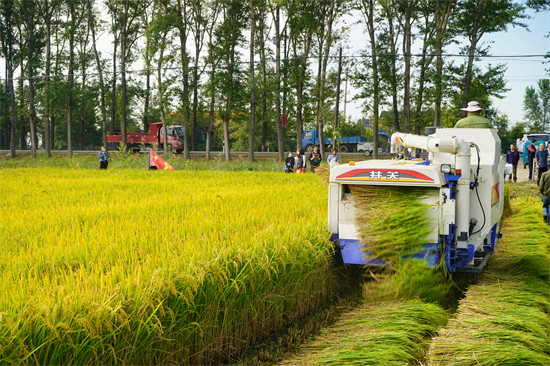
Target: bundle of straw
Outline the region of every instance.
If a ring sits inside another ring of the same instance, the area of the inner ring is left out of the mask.
[[[427,216],[430,206],[422,201],[434,190],[408,187],[369,186],[361,185],[351,185],[350,188],[356,202],[355,206],[358,211],[356,218],[356,222],[359,229],[361,241],[368,245],[367,250],[373,255],[369,259],[378,258],[391,265],[395,266],[402,262],[402,257],[412,255],[423,250],[423,245],[427,243],[426,239],[434,229],[432,220]]]

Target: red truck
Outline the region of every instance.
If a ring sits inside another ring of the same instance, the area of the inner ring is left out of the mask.
[[[143,133],[139,132],[126,134],[128,149],[135,152],[140,150],[145,147],[148,148],[157,145],[163,149],[164,139],[163,123],[152,123],[150,126],[150,133]],[[167,141],[169,150],[174,150],[178,153],[182,152],[184,148],[184,130],[183,126],[177,125],[173,125],[166,128],[168,137]],[[118,133],[108,134],[107,137],[108,146],[109,150],[117,150],[121,141],[121,134],[119,131]]]

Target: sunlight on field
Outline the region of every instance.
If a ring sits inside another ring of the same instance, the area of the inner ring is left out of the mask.
[[[29,356],[26,362],[43,364],[186,363],[217,363],[239,349],[310,310],[325,300],[332,283],[329,261],[331,251],[326,232],[326,190],[313,175],[286,175],[279,173],[235,172],[152,172],[132,170],[101,171],[43,168],[0,171],[0,314],[0,364],[17,363]]]

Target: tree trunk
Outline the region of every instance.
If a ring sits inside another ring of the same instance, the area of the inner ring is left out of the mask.
[[[100,103],[102,118],[102,144],[108,152],[107,136],[106,138],[107,133],[106,118],[105,88],[101,63],[99,57],[97,49],[97,45],[95,33],[95,26],[93,17],[92,13],[91,0],[88,0],[88,12],[90,28],[92,36],[92,41],[97,70],[98,72],[100,84]]]
[[[255,112],[256,108],[255,91],[255,76],[254,59],[255,55],[254,51],[255,43],[254,45],[255,27],[255,13],[254,0],[250,0],[250,16],[251,20],[250,39],[250,87],[251,91],[250,104],[250,125],[249,148],[249,152],[248,157],[250,162],[254,161],[255,129]]]
[[[68,157],[72,158],[73,154],[72,143],[72,115],[73,103],[72,98],[74,75],[73,76],[74,50],[74,41],[75,25],[74,6],[74,2],[71,0],[69,1],[71,20],[70,19],[69,36],[69,64],[68,69],[67,102],[67,145]]]
[[[121,121],[120,119],[121,140],[122,150],[125,154],[128,148],[126,131],[127,123],[127,96],[126,73],[127,42],[127,24],[129,9],[129,0],[125,0],[124,3],[123,8],[121,32],[121,38],[120,36],[121,44],[120,62],[121,70],[121,109],[120,113]]]
[[[322,59],[322,70],[320,75],[319,94],[318,112],[317,119],[317,125],[319,137],[319,141],[320,153],[321,157],[325,157],[324,134],[324,122],[322,113],[324,108],[324,100],[325,98],[324,91],[326,79],[326,72],[327,66],[330,50],[332,43],[332,26],[334,18],[334,14],[335,0],[331,0],[330,5],[329,17],[327,27],[326,40],[324,52],[324,55]]]
[[[43,143],[46,153],[46,155],[49,159],[51,156],[50,117],[50,112],[49,107],[50,103],[49,94],[50,84],[51,50],[51,14],[48,6],[49,6],[48,1],[44,1],[44,7],[45,5],[44,12],[45,16],[44,17],[46,25],[46,42],[45,79],[45,95],[44,118],[44,134]]]
[[[362,0],[361,4],[362,12],[365,18],[365,23],[366,23],[370,41],[371,51],[371,66],[372,70],[373,92],[372,96],[373,100],[373,158],[378,159],[378,135],[379,113],[379,98],[380,100],[379,81],[377,60],[376,41],[376,26],[374,21],[375,5],[375,0]]]
[[[393,118],[395,131],[399,131],[400,127],[398,105],[397,80],[397,76],[396,57],[392,57],[391,62],[391,81],[390,85],[392,98]],[[389,15],[388,20],[390,32],[391,44],[391,51],[392,55],[396,55],[397,51],[397,43],[398,33],[396,36],[393,23],[394,20],[392,15],[391,17],[391,12],[388,12]]]
[[[312,40],[312,34],[311,30],[308,30],[304,46],[304,53],[301,62],[301,66],[300,75],[297,84],[297,105],[296,110],[297,138],[297,151],[303,148],[302,144],[303,128],[303,91],[304,85],[307,69],[307,61],[309,56],[309,52]]]
[[[16,155],[15,149],[16,145],[16,136],[17,118],[17,114],[15,96],[13,80],[13,64],[10,59],[6,59],[8,89],[11,108],[11,126],[10,133],[11,131],[10,152],[10,158],[14,158]]]
[[[267,134],[267,90],[266,92],[267,84],[266,57],[265,50],[265,45],[264,30],[265,24],[262,19],[260,31],[261,42],[260,45],[261,58],[262,76],[262,126],[261,149],[262,152],[266,152]],[[263,19],[263,13],[259,15]]]
[[[281,52],[280,43],[281,38],[280,29],[280,7],[276,6],[275,23],[276,45],[276,74],[275,97],[276,121],[278,140],[278,160],[283,162],[284,158],[284,132],[281,123],[281,116],[280,93],[280,50]]]
[[[35,99],[34,76],[34,67],[33,62],[34,62],[32,45],[32,41],[34,37],[34,20],[33,16],[30,16],[27,25],[28,26],[27,33],[28,55],[29,54],[28,66],[29,88],[29,120],[30,132],[31,154],[34,157],[36,157],[36,151],[38,143],[37,134],[36,128],[37,128],[36,118]]]
[[[80,121],[80,150],[84,150],[84,128],[85,130],[84,112],[86,103],[86,99],[84,95],[86,86],[86,52],[88,44],[88,40],[90,29],[90,24],[88,23],[87,27],[87,31],[84,43],[84,47],[81,47],[81,67],[82,79],[81,92]]]
[[[434,126],[440,126],[442,95],[443,62],[442,53],[444,39],[444,35],[446,34],[448,22],[450,17],[453,1],[452,0],[445,2],[443,8],[439,2],[435,3],[436,30],[435,47],[436,61],[435,90],[434,117]]]
[[[115,132],[116,109],[117,105],[117,56],[118,40],[115,34],[115,38],[113,42],[114,46],[113,55],[113,70],[111,96],[111,102],[110,125],[111,133]]]
[[[196,152],[197,148],[196,144],[197,136],[197,120],[198,98],[198,88],[199,80],[198,73],[200,52],[201,50],[200,44],[201,40],[200,30],[197,30],[195,37],[195,55],[193,75],[193,105],[192,126],[191,137],[191,150]]]
[[[162,72],[163,57],[164,51],[164,47],[162,44],[160,51],[157,67],[158,93],[159,91],[159,102],[161,118],[162,125],[163,145],[164,158],[166,159],[168,154],[168,140],[167,127],[165,119],[165,112],[163,100]],[[161,42],[164,42],[164,37],[163,37]]]
[[[206,138],[206,160],[210,160],[211,138],[214,120],[215,100],[215,91],[213,85],[215,77],[215,67],[213,63],[212,66],[211,77],[212,85],[210,105],[209,119],[208,132]]]
[[[31,150],[31,154],[34,158],[36,156],[37,142],[37,133],[36,128],[37,126],[36,121],[35,98],[35,92],[33,76],[33,68],[29,64],[29,114],[30,130]]]
[[[190,159],[190,147],[189,124],[190,120],[189,95],[188,66],[188,62],[186,46],[187,36],[186,21],[187,19],[185,5],[186,7],[185,1],[183,7],[181,0],[177,0],[178,12],[178,18],[181,20],[178,26],[180,41],[180,51],[183,81],[183,93],[182,97],[184,125],[184,159]]]
[[[411,53],[412,43],[411,20],[411,16],[412,6],[411,1],[406,1],[404,25],[403,28],[403,47],[405,67],[404,74],[404,93],[403,116],[404,130],[407,134],[410,130],[410,94],[411,72]]]

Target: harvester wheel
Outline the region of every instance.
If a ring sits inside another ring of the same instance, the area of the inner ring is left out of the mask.
[[[313,145],[308,145],[305,150],[305,151],[309,153],[313,152]]]
[[[369,150],[365,150],[364,153],[364,155],[368,157],[369,156],[373,153]]]
[[[339,146],[339,152],[345,153],[349,151],[349,150],[348,146],[344,145],[340,145],[342,146]]]

